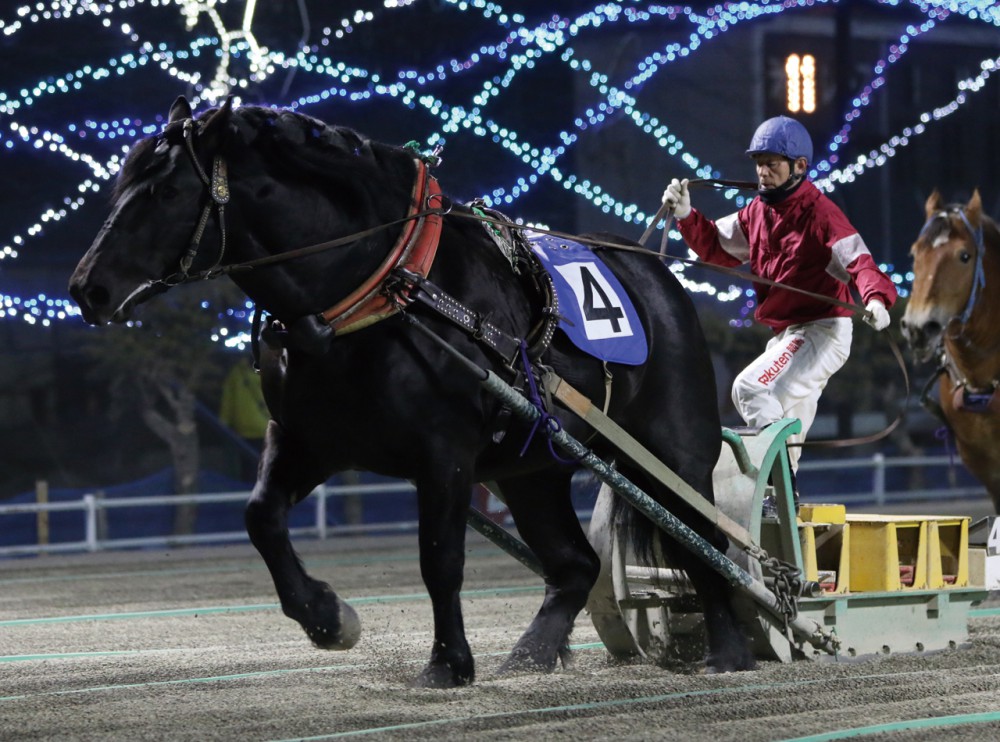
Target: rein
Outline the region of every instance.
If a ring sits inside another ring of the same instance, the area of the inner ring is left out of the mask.
[[[670,224],[673,218],[672,207],[665,201],[651,220],[647,228],[639,240],[639,244],[644,246],[662,219],[668,219],[664,225],[659,254],[665,257]],[[746,190],[758,190],[758,183],[751,181],[744,181],[706,178],[690,179],[687,186],[692,187],[731,188]]]
[[[429,256],[419,256],[420,266],[429,269],[440,233],[442,217],[449,215],[508,228],[520,228],[524,226],[474,211],[452,211],[452,201],[442,194],[435,179],[427,174],[428,163],[420,156],[415,157],[418,170],[411,213],[405,216],[335,239],[247,261],[222,265],[226,246],[224,208],[230,198],[227,163],[218,154],[214,157],[211,177],[204,171],[194,152],[193,139],[196,123],[190,118],[184,121],[185,147],[199,177],[208,190],[211,201],[205,205],[188,249],[180,262],[180,271],[150,284],[169,287],[274,265],[349,244],[399,225],[415,225],[405,230],[376,273],[344,300],[322,313],[323,318],[336,332],[339,323],[363,309],[361,320],[339,327],[340,334],[364,327],[397,311],[408,302],[406,297],[386,296],[382,289],[389,274],[404,261],[414,245],[415,234],[428,231],[431,243]],[[729,276],[795,292],[865,315],[871,314],[857,305],[722,266],[713,265],[700,260],[670,256],[671,260],[707,268]],[[210,268],[194,273],[189,272],[213,208],[217,209],[220,232],[220,249],[216,261]],[[651,255],[651,251],[644,247],[627,245],[533,226],[532,231],[601,248]],[[902,421],[902,410],[893,423],[877,434],[855,438],[794,444],[799,445],[834,447],[860,445],[878,440],[889,435]],[[692,180],[688,184],[702,187],[756,189],[756,182],[704,178]],[[907,399],[910,393],[910,384],[902,354],[891,336],[888,341],[903,374]],[[642,245],[671,207],[663,203],[640,241]],[[665,259],[665,247],[669,224],[668,220],[659,257]],[[982,273],[980,248],[977,259],[978,273]],[[367,306],[373,301],[382,302],[374,308]],[[429,205],[436,200],[442,204],[437,207]],[[404,274],[414,266],[404,265]]]

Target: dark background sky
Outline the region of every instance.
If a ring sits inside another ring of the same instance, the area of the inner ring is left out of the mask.
[[[602,227],[636,237],[646,225],[604,212],[594,201],[594,187],[615,201],[652,213],[668,178],[693,174],[686,153],[726,178],[747,178],[753,174],[741,153],[756,123],[777,111],[783,96],[779,68],[788,51],[813,51],[819,59],[820,111],[802,118],[814,133],[818,159],[830,155],[826,146],[841,128],[851,101],[875,81],[870,104],[859,109],[839,165],[877,149],[925,114],[956,99],[958,81],[979,73],[978,64],[1000,53],[1000,30],[988,19],[920,11],[915,3],[833,2],[741,19],[738,5],[688,4],[702,11],[661,13],[656,3],[622,2],[619,15],[590,13],[598,2],[509,2],[462,10],[457,2],[422,0],[394,9],[371,1],[263,0],[256,3],[250,32],[272,54],[293,57],[304,39],[309,52],[302,67],[276,65],[262,78],[253,81],[246,49],[230,58],[230,79],[245,102],[290,105],[389,142],[445,140],[445,161],[438,177],[453,194],[464,199],[512,189],[537,170],[495,140],[460,125],[454,130],[418,99],[430,95],[451,111],[476,109],[475,96],[510,74],[512,82],[479,106],[483,119],[540,151],[570,142],[558,162],[560,181],[544,172],[526,194],[499,206],[509,213],[567,229]],[[65,277],[103,219],[109,177],[53,149],[60,142],[103,167],[144,127],[156,128],[178,93],[201,103],[219,60],[218,30],[239,31],[247,5],[243,0],[217,4],[217,20],[202,12],[189,30],[180,3],[158,6],[145,2],[114,12],[76,12],[60,18],[0,11],[5,28],[0,45],[0,169],[0,246],[17,246],[19,258],[0,261],[0,294],[64,296]],[[857,182],[838,185],[833,194],[851,213],[879,259],[904,265],[920,201],[936,185],[960,198],[978,184],[991,209],[999,196],[993,184],[1000,154],[996,129],[1000,85],[992,78],[950,117],[930,123],[883,168],[867,169]],[[593,75],[635,97],[637,113],[665,126],[685,147],[675,155],[638,126],[632,113],[618,106],[597,123],[579,124],[609,99]],[[41,221],[45,212],[85,194],[87,203],[64,219]],[[880,77],[874,69],[903,38],[907,52]],[[376,91],[374,81],[403,84],[416,101]],[[721,215],[738,203],[711,197],[700,205]],[[651,55],[669,52],[672,43],[691,51],[670,63]],[[572,176],[592,189],[582,196],[563,185]],[[537,54],[530,68],[518,66],[518,55]],[[88,179],[102,190],[80,194],[77,188]],[[409,70],[436,78],[425,80],[406,77]],[[537,41],[548,21],[549,39]],[[338,64],[358,74],[331,71]]]
[[[757,123],[784,110],[784,59],[792,52],[816,55],[819,109],[801,118],[813,134],[818,163],[837,155],[834,169],[887,149],[892,154],[881,167],[865,167],[853,182],[839,183],[830,193],[859,228],[877,259],[905,276],[909,248],[923,221],[922,203],[936,186],[951,200],[965,199],[978,186],[988,213],[1000,215],[1000,73],[988,76],[956,106],[963,84],[1000,56],[1000,12],[993,3],[966,4],[967,14],[948,11],[946,3],[859,0],[819,3],[686,4],[508,1],[495,4],[423,0],[388,8],[382,0],[258,0],[249,30],[272,67],[254,77],[248,49],[232,37],[227,82],[244,102],[291,106],[387,142],[445,143],[439,178],[446,191],[460,199],[492,195],[503,212],[567,231],[610,230],[637,239],[646,225],[634,212],[651,216],[670,177],[750,178],[754,174],[743,152]],[[45,319],[52,301],[65,299],[68,276],[103,222],[115,162],[135,137],[158,129],[176,95],[184,94],[201,109],[217,100],[208,90],[226,44],[218,34],[240,30],[248,3],[231,0],[185,23],[184,3],[136,2],[125,11],[101,4],[67,3],[64,16],[13,1],[0,5],[0,245],[19,252],[0,263],[0,433],[9,436],[72,412],[85,376],[76,350],[84,329],[78,317]],[[696,205],[713,217],[736,210],[738,193],[696,193]],[[695,293],[703,312],[739,319],[747,309],[744,301],[716,301],[709,293]],[[688,270],[690,280],[725,293],[733,281]],[[829,147],[839,132],[849,135],[835,153]],[[543,161],[550,151],[559,154],[553,166]],[[675,239],[671,252],[686,252]]]

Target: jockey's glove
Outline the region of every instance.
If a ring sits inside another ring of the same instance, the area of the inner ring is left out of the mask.
[[[679,180],[674,178],[663,193],[662,202],[669,205],[675,218],[679,220],[686,218],[691,212],[691,202],[688,184],[688,179]]]
[[[881,331],[888,327],[890,323],[890,316],[883,302],[878,299],[871,299],[866,306],[866,312],[863,316],[864,321],[877,331]]]

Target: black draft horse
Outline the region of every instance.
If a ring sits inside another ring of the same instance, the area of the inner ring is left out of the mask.
[[[418,491],[420,569],[433,605],[434,638],[430,659],[416,683],[432,687],[460,686],[474,681],[474,660],[466,639],[461,608],[466,522],[474,482],[496,482],[522,537],[543,566],[546,589],[542,606],[500,671],[551,670],[568,658],[569,635],[600,568],[571,504],[570,481],[575,467],[554,459],[540,434],[522,453],[531,426],[504,417],[504,408],[432,338],[406,320],[412,315],[471,361],[510,380],[513,372],[492,349],[442,315],[418,303],[407,304],[383,277],[391,254],[429,234],[437,252],[426,279],[514,339],[526,338],[539,323],[541,303],[467,206],[433,210],[435,223],[417,216],[445,202],[414,151],[379,143],[296,112],[227,104],[195,117],[185,98],[176,99],[162,132],[134,144],[115,183],[110,216],[71,277],[70,290],[88,324],[122,322],[136,305],[180,282],[227,273],[270,317],[261,335],[261,379],[271,415],[255,485],[244,516],[250,538],[270,570],[284,613],[299,622],[317,647],[348,650],[360,637],[359,617],[327,584],[308,575],[288,539],[287,512],[334,473],[351,468],[414,481]],[[704,496],[713,501],[712,473],[720,452],[721,431],[709,354],[691,298],[655,257],[606,250],[603,256],[631,296],[648,337],[649,357],[644,365],[607,364],[613,379],[608,414]],[[671,562],[687,571],[705,608],[708,670],[727,671],[752,668],[754,660],[731,605],[734,590],[718,575],[637,515],[628,531],[648,544],[658,536]],[[606,395],[605,368],[556,331],[539,359],[601,407]],[[622,458],[619,469],[725,553],[727,539],[675,496]],[[613,456],[579,419],[559,406],[552,411],[568,433]],[[429,261],[418,258],[405,264],[418,273]],[[249,262],[256,267],[230,271],[229,266]],[[326,241],[328,248],[295,252]]]

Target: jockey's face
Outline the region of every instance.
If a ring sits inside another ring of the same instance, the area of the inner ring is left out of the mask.
[[[770,153],[762,153],[752,156],[755,163],[760,190],[767,190],[779,187],[786,183],[792,174],[802,177],[806,173],[808,166],[807,158],[801,157],[795,160],[790,160],[781,155]]]
[[[775,188],[785,183],[791,174],[792,170],[792,161],[780,155],[772,153],[761,153],[753,156],[760,189],[767,190]]]

